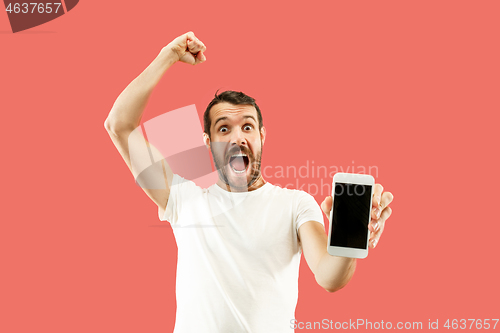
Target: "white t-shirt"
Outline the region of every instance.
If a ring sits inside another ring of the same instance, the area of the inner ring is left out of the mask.
[[[293,332],[291,325],[298,297],[298,278],[301,250],[297,229],[305,222],[316,221],[323,224],[323,217],[320,208],[312,196],[303,191],[286,189],[267,183],[256,190],[242,193],[229,192],[214,184],[206,190],[177,175],[174,176],[165,213],[160,219],[170,221],[178,248],[176,287],[177,310],[174,333],[227,333],[270,333]]]

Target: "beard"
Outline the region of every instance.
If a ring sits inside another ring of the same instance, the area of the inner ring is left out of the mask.
[[[261,176],[262,140],[261,143],[261,149],[255,156],[247,146],[237,146],[231,147],[228,151],[224,153],[225,147],[227,147],[227,143],[211,142],[210,148],[214,162],[216,168],[220,179],[228,186],[232,189],[243,191],[247,191],[249,187],[253,185]],[[236,159],[242,159],[238,162],[244,163],[245,167],[244,171],[241,176],[236,175],[232,163],[235,159],[232,155],[245,154],[247,157],[236,157]]]

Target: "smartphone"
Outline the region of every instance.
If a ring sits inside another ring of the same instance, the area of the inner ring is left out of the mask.
[[[354,258],[366,258],[368,254],[368,248],[369,232],[368,225],[371,219],[371,212],[374,183],[374,178],[370,175],[343,173],[336,173],[333,178],[332,191],[333,204],[330,216],[330,221],[327,253],[331,255]]]

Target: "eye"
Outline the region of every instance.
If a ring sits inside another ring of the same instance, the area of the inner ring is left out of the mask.
[[[247,124],[244,126],[244,130],[248,131],[253,129],[253,126],[249,124]]]
[[[220,132],[224,133],[228,131],[227,127],[225,126],[223,126],[219,128],[219,132]]]

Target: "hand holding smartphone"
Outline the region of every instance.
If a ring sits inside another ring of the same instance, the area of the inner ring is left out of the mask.
[[[369,232],[368,225],[370,221],[374,183],[374,178],[370,175],[342,173],[336,173],[333,178],[332,195],[333,203],[330,215],[330,222],[327,251],[331,255],[354,258],[366,258],[368,254],[369,238]]]

